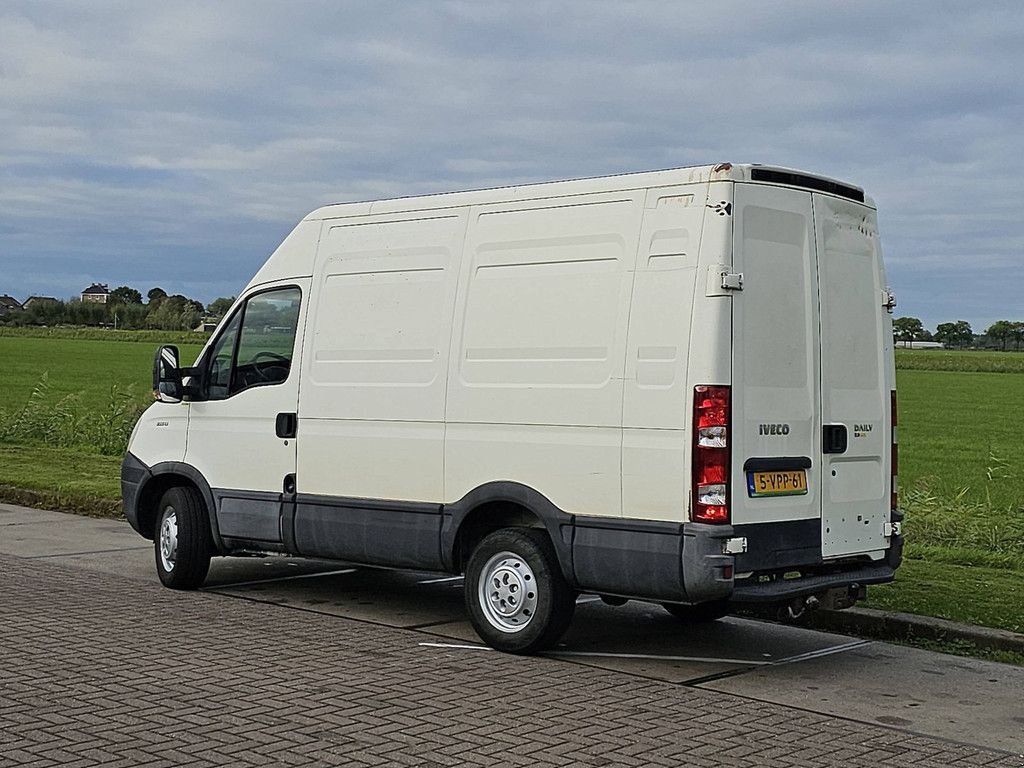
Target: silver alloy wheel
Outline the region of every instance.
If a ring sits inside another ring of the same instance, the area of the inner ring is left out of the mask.
[[[173,571],[175,566],[177,546],[177,528],[176,513],[173,508],[169,507],[165,510],[160,529],[160,557],[164,570],[169,573]]]
[[[524,559],[513,552],[505,551],[493,555],[483,567],[477,589],[479,604],[485,617],[490,624],[502,632],[513,633],[523,630],[535,616],[537,604],[537,588],[535,575]]]

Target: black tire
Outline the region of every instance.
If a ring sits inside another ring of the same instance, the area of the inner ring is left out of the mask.
[[[184,590],[198,588],[205,581],[211,558],[210,533],[205,505],[198,491],[190,487],[173,487],[166,491],[160,499],[156,527],[153,540],[157,574],[164,585],[170,588]]]
[[[464,586],[465,601],[472,625],[484,642],[497,650],[517,654],[531,654],[550,648],[559,640],[570,624],[575,607],[575,594],[562,575],[557,558],[546,532],[537,529],[505,528],[488,534],[474,549],[467,565]]]
[[[666,611],[679,620],[686,623],[706,623],[720,619],[730,613],[729,602],[725,600],[717,600],[693,605],[669,603],[662,604]]]

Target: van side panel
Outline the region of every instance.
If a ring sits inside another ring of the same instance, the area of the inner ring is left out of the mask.
[[[689,433],[686,428],[687,408],[687,371],[692,308],[707,193],[707,184],[654,188],[647,191],[630,310],[623,401],[623,449],[622,453],[623,515],[629,518],[683,522],[686,514],[687,467],[684,462]]]
[[[275,250],[249,283],[244,292],[248,293],[251,288],[271,282],[311,276],[321,230],[321,221],[303,220],[295,228]]]
[[[733,341],[732,304],[734,293],[722,288],[722,271],[733,271],[733,254],[734,184],[730,182],[714,182],[708,185],[708,199],[704,209],[704,220],[697,266],[697,272],[691,317],[687,374],[686,411],[688,425],[692,411],[693,386],[705,384],[729,384],[732,380],[732,359]]]
[[[691,493],[692,413],[695,385],[728,385],[733,383],[732,357],[734,340],[733,311],[734,293],[722,287],[722,273],[735,271],[733,260],[733,230],[735,185],[731,182],[711,182],[708,187],[693,299],[688,343],[689,357],[683,404],[686,417],[687,431],[684,438],[683,476],[685,480],[683,504],[685,521],[690,519]]]
[[[477,486],[496,480],[514,481],[537,490],[563,511],[618,516],[621,512],[621,419],[627,312],[645,195],[642,190],[476,207],[472,208],[456,310],[449,376],[445,462],[445,496],[456,500]]]
[[[299,404],[298,488],[301,494],[337,497],[442,502],[445,380],[455,291],[466,221],[465,208],[431,214],[424,213],[326,221],[316,265],[315,284]],[[296,518],[297,531],[304,522],[301,507]]]

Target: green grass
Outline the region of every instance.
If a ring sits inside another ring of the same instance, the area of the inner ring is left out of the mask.
[[[107,455],[118,455],[124,452],[133,424],[151,399],[151,365],[156,346],[149,342],[110,342],[27,336],[3,336],[0,342],[0,442],[38,443],[56,447],[83,449]],[[198,345],[181,346],[183,359],[190,363],[201,349]]]
[[[1024,572],[975,566],[955,565],[915,559],[906,559],[897,574],[894,584],[869,587],[866,607],[911,613],[1018,632],[1024,631]]]
[[[148,396],[152,388],[152,363],[159,342],[143,341],[112,343],[106,341],[0,334],[0,410],[8,410],[23,405],[44,374],[48,374],[52,396],[79,395],[86,410],[91,408],[89,403],[105,400],[112,386],[134,394],[141,400]],[[201,349],[201,344],[179,345],[183,364],[190,364]],[[152,332],[118,332],[148,334]]]
[[[923,488],[933,496],[949,500],[960,498],[970,503],[983,505],[994,514],[1001,517],[1008,512],[1015,514],[1024,507],[1024,452],[1020,449],[1024,427],[1024,376],[940,371],[899,370],[897,374],[899,407],[900,481],[906,491]]]
[[[162,344],[193,345],[203,345],[209,337],[208,333],[185,331],[148,330],[116,330],[104,328],[58,326],[54,327],[17,327],[0,325],[0,337],[67,339],[73,340],[116,341],[134,343],[145,342],[155,346]]]
[[[950,350],[928,349],[924,350],[896,349],[896,364],[898,369],[914,370],[1005,373],[1024,373],[1024,353],[1012,352],[969,350]]]
[[[84,451],[35,445],[12,445],[0,443],[0,500],[32,506],[42,506],[53,510],[107,516],[120,514],[120,456],[104,456]]]

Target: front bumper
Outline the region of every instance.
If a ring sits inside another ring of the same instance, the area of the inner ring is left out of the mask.
[[[131,453],[126,453],[122,461],[121,474],[121,488],[124,514],[133,529],[144,536],[152,535],[141,529],[138,516],[138,506],[140,491],[152,476],[149,467]]]

